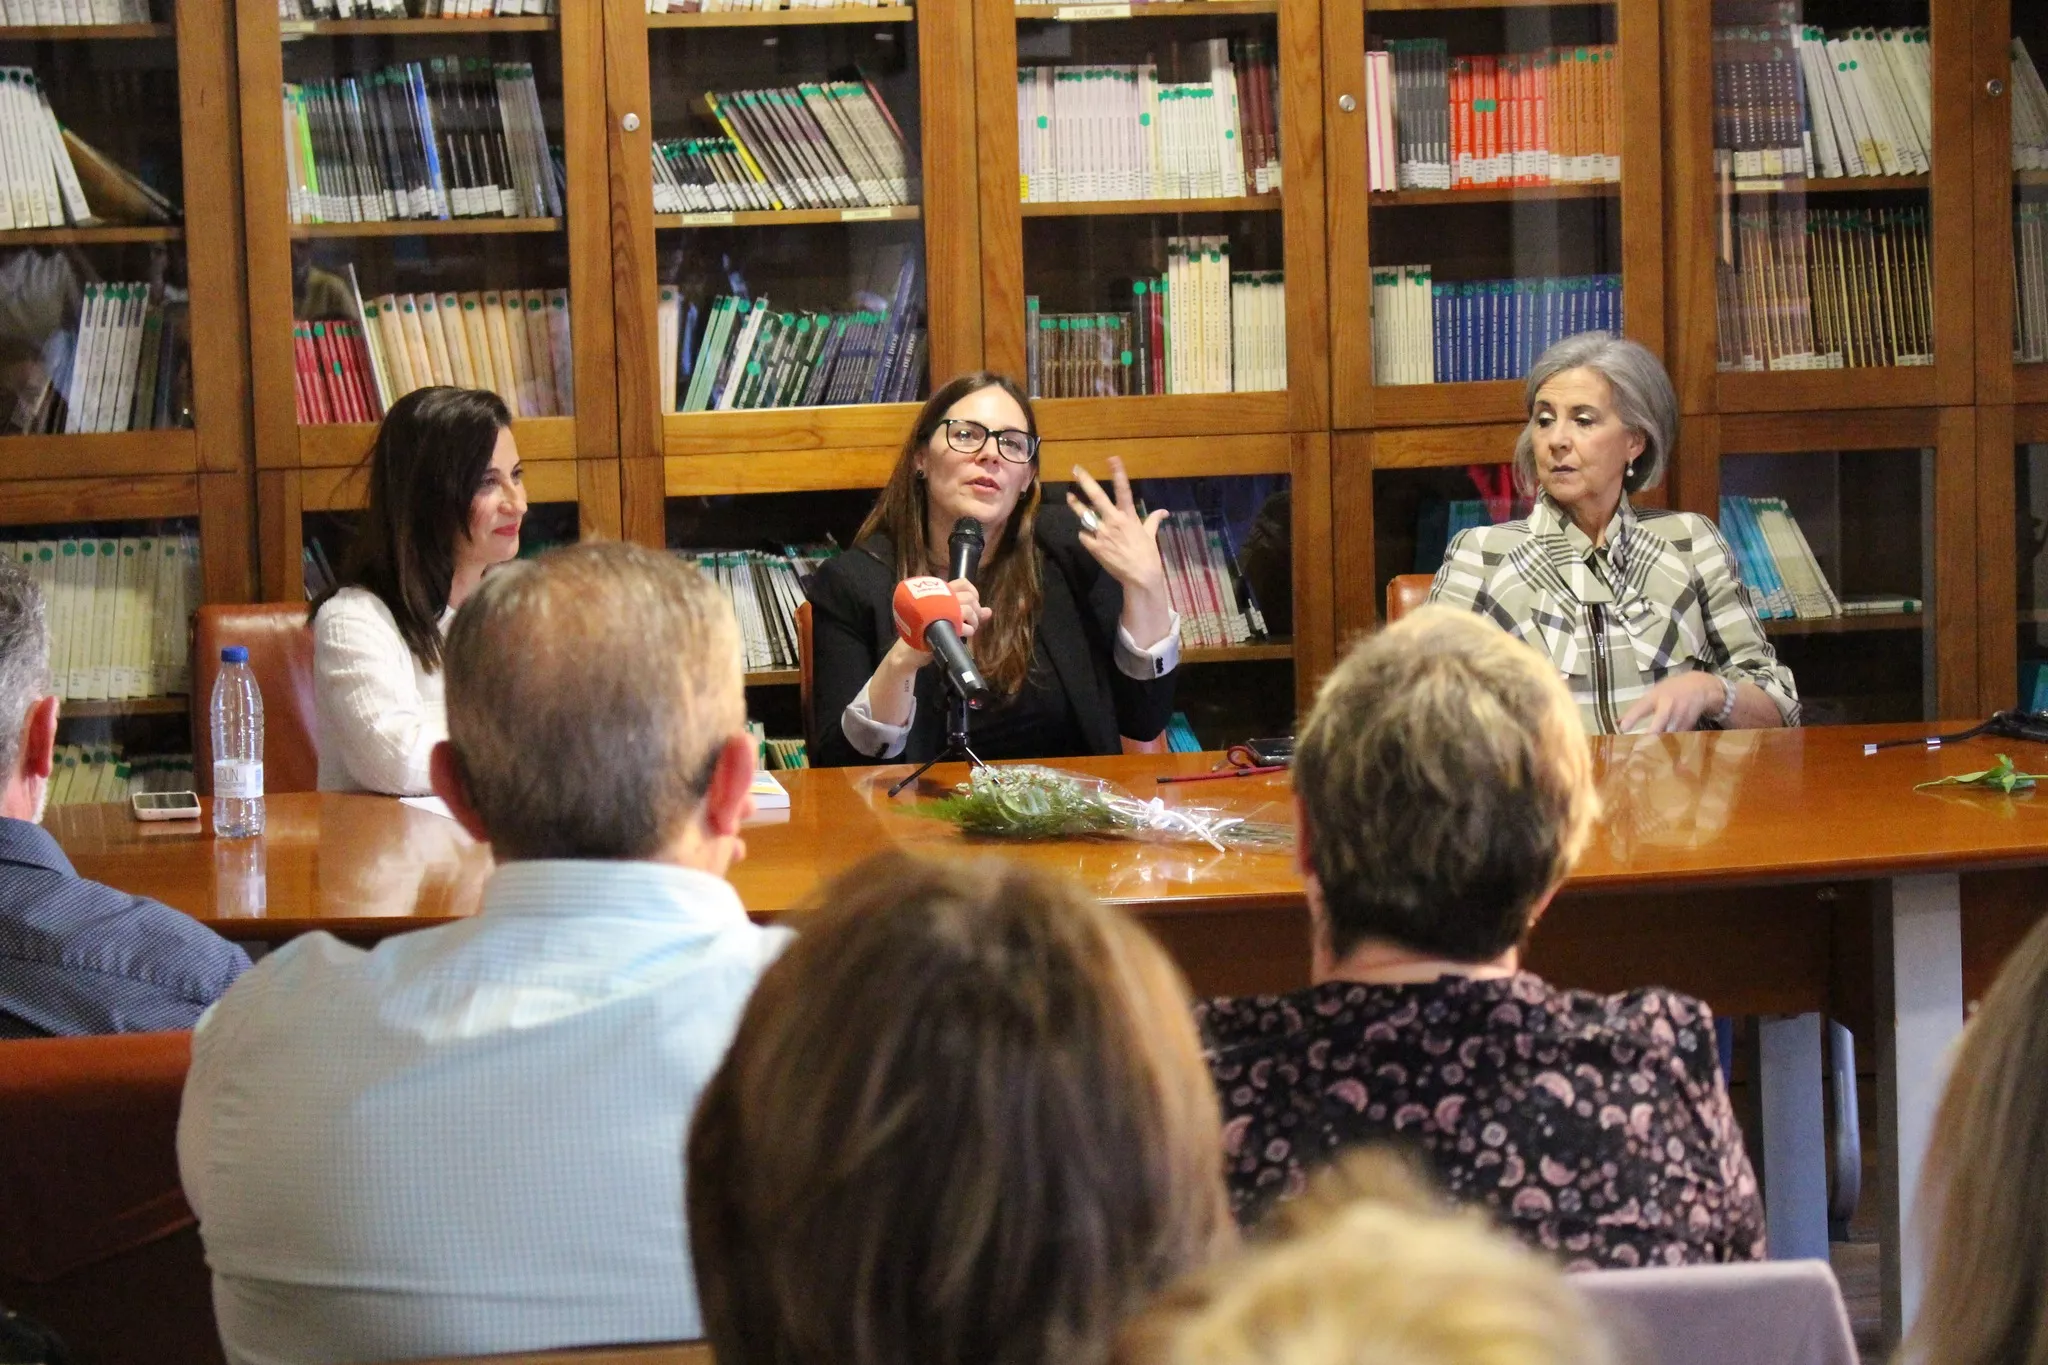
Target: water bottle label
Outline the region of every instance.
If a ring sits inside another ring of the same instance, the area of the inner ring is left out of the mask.
[[[216,798],[260,798],[264,795],[262,762],[217,760],[214,765],[214,794]]]

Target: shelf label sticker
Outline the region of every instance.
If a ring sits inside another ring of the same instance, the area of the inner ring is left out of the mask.
[[[733,211],[688,212],[681,215],[681,221],[684,226],[732,225],[735,221],[735,216]]]
[[[1132,14],[1132,5],[1128,3],[1104,4],[1061,5],[1056,7],[1054,16],[1057,21],[1074,21],[1130,18]]]
[[[841,209],[840,220],[844,222],[890,220],[894,215],[894,209],[888,205]]]

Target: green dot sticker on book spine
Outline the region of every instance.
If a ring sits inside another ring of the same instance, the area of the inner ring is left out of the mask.
[[[1141,279],[1133,282],[1133,294],[1139,296],[1143,296],[1147,291],[1147,283]]]
[[[750,376],[758,376],[761,372],[761,364],[757,361],[750,361],[746,370]]]
[[[1039,115],[1036,121],[1038,129],[1046,129],[1049,125],[1049,120],[1045,115]]]
[[[1120,352],[1120,362],[1124,365],[1128,365],[1132,363],[1132,353],[1129,349],[1125,349]]]
[[[1141,126],[1149,126],[1151,122],[1151,118],[1149,113],[1140,113],[1138,120]]]

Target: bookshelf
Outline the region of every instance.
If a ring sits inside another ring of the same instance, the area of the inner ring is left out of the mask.
[[[359,508],[365,495],[358,475],[381,407],[418,383],[485,380],[509,400],[532,504],[570,504],[577,535],[620,534],[618,435],[608,231],[608,159],[596,93],[604,88],[603,17],[590,5],[565,5],[559,18],[279,20],[274,6],[240,6],[236,48],[242,93],[240,152],[245,171],[250,371],[254,378],[255,515],[264,595],[285,600],[301,593],[308,520]],[[407,97],[425,102],[438,126],[432,163],[417,134],[406,144],[378,120],[404,110]],[[346,379],[316,400],[300,392],[306,368],[340,362]],[[348,155],[350,136],[381,150],[382,157]],[[353,403],[334,392],[352,382]]]

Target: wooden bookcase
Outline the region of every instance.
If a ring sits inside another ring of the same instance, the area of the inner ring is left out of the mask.
[[[574,502],[582,536],[620,534],[616,365],[609,257],[609,167],[599,99],[606,67],[601,16],[593,4],[563,4],[560,18],[283,21],[272,4],[239,5],[237,51],[242,95],[240,147],[246,185],[250,372],[254,379],[254,444],[262,588],[266,597],[287,601],[302,593],[303,515],[359,507],[366,496],[358,476],[375,427],[364,424],[299,424],[292,347],[297,269],[334,269],[343,257],[365,260],[365,292],[557,286],[569,288],[574,362],[574,416],[524,418],[514,423],[531,503]],[[537,69],[549,140],[560,147],[567,177],[563,218],[292,224],[289,209],[281,87],[301,74],[321,76],[438,56],[445,52],[531,62]]]

